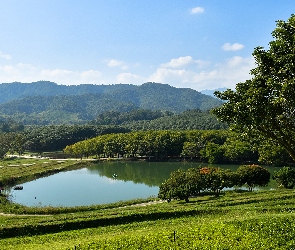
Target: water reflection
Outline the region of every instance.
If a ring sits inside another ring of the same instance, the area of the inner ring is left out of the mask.
[[[175,162],[167,163],[131,162],[105,162],[82,169],[60,173],[22,184],[24,190],[8,190],[11,196],[12,201],[29,206],[75,206],[110,203],[122,200],[127,200],[139,198],[147,198],[151,196],[157,196],[160,184],[169,177],[171,172],[179,169],[186,170],[193,167],[203,167],[209,164],[191,163],[179,163]],[[234,165],[215,165],[213,166],[222,167],[234,171],[240,166]],[[271,182],[267,189],[277,187],[273,180]],[[276,168],[269,168],[271,174]]]

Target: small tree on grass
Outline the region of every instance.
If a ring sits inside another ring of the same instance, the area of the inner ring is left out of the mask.
[[[198,194],[202,190],[204,185],[204,181],[200,173],[199,169],[194,169],[192,168],[186,171],[179,170],[172,172],[170,176],[165,182],[160,185],[158,197],[162,199],[166,199],[169,201],[172,199],[177,199],[184,200],[189,203],[189,197]]]
[[[279,170],[274,172],[273,178],[278,184],[284,186],[282,187],[290,189],[294,188],[295,184],[295,170],[289,167],[283,167],[283,168]]]
[[[237,180],[236,175],[235,173],[228,169],[226,170],[221,168],[209,167],[205,167],[200,169],[200,172],[204,177],[205,184],[204,187],[209,190],[215,193],[216,196],[219,196],[221,190],[225,188],[230,188],[237,184]]]
[[[238,181],[239,186],[246,185],[248,186],[250,192],[251,191],[252,191],[255,186],[265,186],[269,183],[270,179],[270,173],[267,169],[262,167],[258,165],[243,165],[238,168],[236,172],[238,176],[239,180]]]

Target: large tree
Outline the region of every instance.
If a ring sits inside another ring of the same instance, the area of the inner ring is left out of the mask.
[[[221,107],[213,110],[213,112],[221,121],[229,123],[240,131],[247,133],[251,133],[255,132],[257,136],[262,136],[265,138],[271,138],[284,147],[289,153],[293,160],[295,160],[295,15],[293,15],[286,21],[277,21],[277,27],[272,33],[274,40],[269,43],[269,49],[265,50],[262,46],[254,49],[253,55],[257,66],[251,70],[252,78],[242,83],[238,83],[235,90],[229,89],[223,92],[215,92],[216,96],[225,102]]]

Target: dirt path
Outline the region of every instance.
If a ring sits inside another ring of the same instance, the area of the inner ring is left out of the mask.
[[[166,202],[167,201],[161,200],[157,201],[152,201],[144,203],[140,203],[126,206],[120,207],[121,208],[131,207],[146,206],[151,205],[158,204]]]
[[[12,214],[0,213],[0,216],[11,216],[26,217],[35,217],[39,216],[37,217],[44,216],[53,216],[49,214]]]
[[[11,216],[28,217],[26,216],[30,217],[34,217],[49,216],[54,216],[51,214],[9,214],[0,212],[0,216]],[[117,207],[120,208],[137,207],[142,206],[147,206],[151,205],[158,204],[166,202],[167,201],[160,200],[158,201],[152,201],[144,203],[140,203],[126,206],[121,207]]]

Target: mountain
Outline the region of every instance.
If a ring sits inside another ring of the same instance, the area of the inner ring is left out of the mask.
[[[221,105],[221,101],[217,99],[188,88],[176,88],[166,84],[148,82],[139,86],[129,84],[97,85],[85,84],[72,86],[58,85],[52,82],[42,81],[30,83],[21,83],[17,82],[0,84],[0,116],[7,118],[8,117],[24,124],[55,124],[78,123],[85,123],[96,118],[100,114],[109,111],[125,112],[137,109],[142,109],[166,111],[172,112],[177,114],[190,109],[208,110]]]

